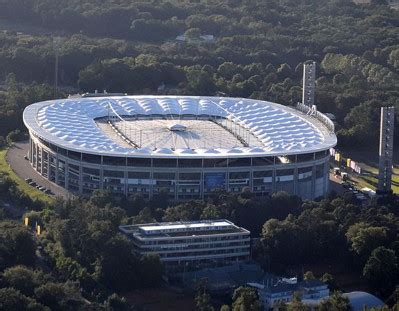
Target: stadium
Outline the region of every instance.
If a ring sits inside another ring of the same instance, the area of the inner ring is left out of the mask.
[[[29,161],[35,170],[44,177],[72,192],[84,195],[100,188],[118,194],[132,195],[138,193],[148,198],[163,191],[172,200],[204,199],[215,190],[221,188],[234,193],[248,191],[260,196],[283,190],[306,199],[313,199],[324,196],[328,192],[329,170],[329,149],[335,146],[337,141],[333,123],[324,115],[312,108],[301,104],[294,108],[260,100],[219,97],[165,96],[110,96],[82,97],[54,100],[32,104],[25,109],[23,118],[30,135]]]

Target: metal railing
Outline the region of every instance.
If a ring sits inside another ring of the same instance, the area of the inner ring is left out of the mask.
[[[335,126],[333,122],[325,115],[317,110],[316,106],[310,107],[301,103],[297,103],[296,109],[300,111],[309,116],[313,117],[325,125],[330,132],[334,133],[335,131]]]

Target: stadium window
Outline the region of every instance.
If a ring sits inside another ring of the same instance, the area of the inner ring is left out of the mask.
[[[99,169],[95,169],[91,168],[83,167],[83,173],[89,174],[97,176],[100,176],[100,171]]]
[[[177,159],[153,159],[153,167],[177,167]]]
[[[201,173],[180,173],[179,176],[179,180],[200,180],[201,178]]]
[[[128,172],[128,178],[131,179],[149,179],[150,177],[150,173],[148,172]]]
[[[272,177],[273,175],[273,171],[254,171],[253,174],[253,178],[257,178]]]
[[[151,159],[149,158],[127,158],[127,164],[128,166],[141,167],[151,167]]]
[[[103,156],[103,164],[106,165],[110,165],[125,166],[126,164],[126,158],[122,157],[115,157],[107,156]]]
[[[79,161],[81,160],[81,153],[73,151],[68,150],[68,157],[71,159]]]
[[[298,179],[300,180],[304,180],[302,179],[308,180],[312,178],[312,172],[313,168],[311,167],[306,167],[304,168],[298,168]]]
[[[58,149],[58,153],[64,156],[67,156],[67,150],[63,148],[59,147]]]
[[[297,156],[297,160],[298,164],[300,162],[305,162],[314,160],[314,153],[308,153],[306,154],[298,154]]]
[[[231,167],[236,167],[251,166],[251,158],[233,158],[228,160],[228,166]]]
[[[262,166],[273,165],[274,163],[274,157],[255,157],[253,158],[252,159],[252,166]]]
[[[326,157],[328,152],[327,150],[322,150],[324,151],[316,152],[315,155],[315,159],[320,159]]]
[[[154,179],[163,180],[173,180],[175,179],[175,175],[174,171],[173,173],[166,173],[168,172],[163,173],[159,172],[160,173],[154,173],[153,177]]]
[[[202,167],[202,159],[179,159],[178,162],[178,167]]]
[[[96,155],[84,153],[82,155],[82,161],[89,163],[92,163],[101,164],[101,157],[100,155]]]
[[[316,168],[316,178],[320,178],[324,176],[325,172],[324,174],[324,164],[320,164],[322,165],[317,165]]]
[[[223,159],[219,159],[215,158],[217,159],[204,159],[204,167],[227,167],[227,159],[221,158]]]
[[[283,177],[287,177],[283,179],[286,180],[293,180],[294,170],[292,169],[286,169],[282,170],[277,170],[276,172],[276,176]]]
[[[45,140],[39,137],[38,138],[41,143],[42,144],[48,147],[49,145],[49,143]]]
[[[249,177],[249,172],[230,172],[229,174],[229,178],[230,180],[235,179],[248,179]]]
[[[123,178],[124,176],[124,172],[122,171],[106,170],[105,169],[103,173],[104,177],[108,177]]]
[[[296,163],[297,161],[297,156],[295,155],[290,155],[286,156],[288,160],[289,163]]]
[[[57,153],[58,152],[57,147],[56,145],[50,143],[49,146],[49,147],[53,152]]]
[[[79,175],[79,166],[71,164],[68,164],[68,167],[69,171],[78,175]]]

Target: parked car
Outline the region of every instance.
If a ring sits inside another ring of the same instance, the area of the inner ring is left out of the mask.
[[[32,181],[28,183],[30,186],[36,187],[38,185],[33,181]]]
[[[32,179],[31,178],[27,178],[24,180],[28,183],[32,182]]]
[[[340,184],[344,187],[343,188],[347,189],[351,187],[351,185],[347,182],[343,182]]]

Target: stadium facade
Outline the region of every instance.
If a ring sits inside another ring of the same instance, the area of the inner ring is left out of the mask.
[[[51,181],[75,193],[89,194],[96,189],[110,190],[115,193],[129,195],[139,193],[148,198],[164,190],[172,200],[202,199],[212,194],[215,189],[222,188],[234,193],[249,191],[260,196],[280,191],[298,195],[306,200],[324,196],[328,192],[329,168],[329,149],[335,146],[337,141],[333,123],[324,115],[312,108],[299,104],[297,109],[264,101],[238,98],[175,96],[103,96],[62,99],[32,104],[25,109],[23,118],[30,135],[29,161],[37,172]]]

